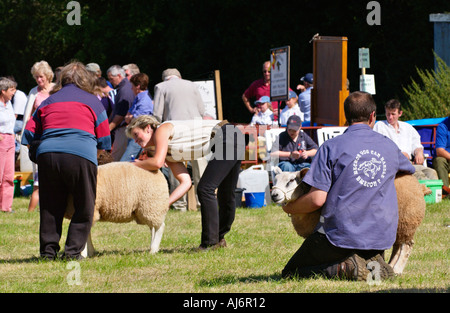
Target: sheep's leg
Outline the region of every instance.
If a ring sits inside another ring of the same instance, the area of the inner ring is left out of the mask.
[[[413,242],[412,240],[411,242],[399,244],[395,244],[393,247],[392,254],[390,259],[389,264],[393,269],[395,274],[398,275],[402,274],[412,250]]]
[[[86,244],[85,247],[81,253],[81,255],[85,258],[89,257],[93,257],[95,252],[95,250],[93,246],[91,238],[91,234],[89,233],[88,239]]]
[[[165,225],[163,222],[160,227],[157,230],[155,227],[151,227],[152,236],[151,241],[150,249],[150,253],[153,254],[157,253],[159,250],[160,244],[163,234],[165,226]]]

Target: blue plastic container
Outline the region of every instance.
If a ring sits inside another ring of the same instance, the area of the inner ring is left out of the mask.
[[[265,192],[253,192],[251,193],[245,193],[245,199],[246,207],[253,208],[260,208],[264,206],[265,194]]]

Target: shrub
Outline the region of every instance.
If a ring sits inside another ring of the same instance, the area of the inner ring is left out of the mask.
[[[404,111],[403,115],[404,119],[417,119],[441,117],[445,117],[449,115],[450,111],[450,67],[435,53],[434,53],[437,64],[437,70],[423,70],[416,68],[418,74],[421,80],[419,83],[413,80],[410,85],[403,89],[407,97],[407,102],[403,110]]]

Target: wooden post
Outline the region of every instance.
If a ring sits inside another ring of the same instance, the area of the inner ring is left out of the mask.
[[[216,98],[216,102],[217,108],[216,106],[218,116],[217,117],[218,120],[223,120],[222,103],[221,90],[220,73],[219,69],[214,71],[215,79]]]
[[[195,186],[193,185],[192,185],[187,194],[188,211],[197,211],[197,203],[195,190]]]

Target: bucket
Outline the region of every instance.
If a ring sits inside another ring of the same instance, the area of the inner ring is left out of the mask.
[[[427,203],[437,203],[441,201],[442,199],[442,188],[443,184],[442,180],[419,180],[419,183],[424,184],[429,188],[432,190],[432,194],[426,195],[424,196],[426,204]]]
[[[18,179],[14,180],[14,190],[13,197],[19,197],[21,196],[20,189],[21,179]]]
[[[271,203],[270,189],[269,180],[269,173],[265,170],[263,165],[255,165],[241,172],[238,179],[237,186],[239,188],[245,188],[245,193],[256,193],[265,192],[265,205],[270,205]]]
[[[242,207],[242,203],[243,193],[245,189],[246,188],[236,188],[235,192],[235,196],[236,208],[238,207]]]
[[[253,192],[251,193],[245,193],[245,202],[247,207],[252,208],[260,208],[264,206],[265,194],[265,192]]]

